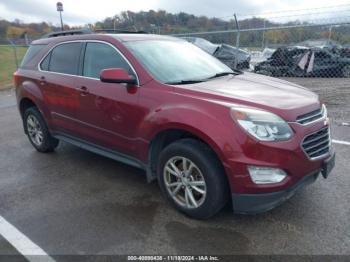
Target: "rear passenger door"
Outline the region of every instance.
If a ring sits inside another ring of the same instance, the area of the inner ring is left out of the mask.
[[[83,44],[79,42],[69,42],[60,44],[53,48],[49,54],[44,58],[40,65],[40,86],[51,115],[51,124],[55,131],[58,131],[70,134],[76,134],[78,125],[77,124],[76,113],[79,106],[79,92],[76,88],[76,83],[80,66],[80,58]]]

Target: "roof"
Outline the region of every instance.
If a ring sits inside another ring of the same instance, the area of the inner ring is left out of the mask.
[[[162,35],[150,34],[108,34],[111,36],[123,42],[134,41],[154,40],[161,40],[180,41],[185,41],[175,37]]]
[[[65,41],[88,40],[106,40],[109,38],[113,38],[118,40],[121,42],[138,41],[153,40],[157,40],[180,41],[185,41],[174,37],[161,35],[149,34],[130,33],[126,34],[110,34],[94,33],[89,34],[85,34],[67,35],[54,37],[44,38],[37,40],[33,41],[32,44],[47,44],[55,42],[59,43]]]

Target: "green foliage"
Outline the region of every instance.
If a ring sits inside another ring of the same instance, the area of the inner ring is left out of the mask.
[[[141,30],[155,33],[168,34],[200,32],[235,29],[235,24],[232,19],[228,21],[215,18],[210,18],[203,16],[196,16],[182,12],[175,14],[168,13],[163,10],[157,11],[151,10],[147,12],[136,12],[126,11],[112,18],[110,17],[100,22],[96,23],[95,27],[102,28],[113,28],[114,22],[118,29],[131,30]],[[300,25],[300,27],[287,29],[269,30],[264,33],[263,31],[256,31],[242,32],[240,42],[241,46],[252,47],[260,47],[266,45],[284,45],[293,44],[310,39],[329,38],[329,27],[319,26],[310,26],[311,24],[298,21],[294,21],[286,23],[278,23],[262,19],[262,18],[253,17],[248,19],[240,20],[239,25],[241,29],[263,28]],[[343,44],[349,43],[350,35],[350,26],[343,26],[333,27],[332,39],[338,41]],[[230,44],[235,44],[235,33],[226,33],[213,35],[207,34],[203,36],[213,42],[222,42]]]
[[[5,20],[0,20],[0,40],[2,44],[7,43],[6,40],[7,39],[17,40],[23,38],[24,33],[28,34],[29,39],[36,39],[49,32],[59,30],[59,28],[51,25],[45,22],[37,23],[23,23],[19,20],[15,20],[14,22],[10,22]]]
[[[12,83],[12,76],[13,74],[16,70],[16,66],[14,57],[13,48],[8,46],[0,46],[0,90],[9,87],[11,87]],[[16,47],[17,54],[19,62],[19,64],[24,55],[27,48],[25,47]]]

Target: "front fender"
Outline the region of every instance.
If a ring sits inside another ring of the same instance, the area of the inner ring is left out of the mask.
[[[203,107],[207,110],[200,108],[193,104],[171,104],[164,107],[151,111],[145,118],[139,129],[143,134],[142,136],[148,141],[152,141],[156,136],[158,134],[166,130],[177,129],[185,131],[190,133],[197,137],[209,145],[216,153],[225,166],[225,160],[231,157],[240,148],[237,143],[234,137],[234,124],[229,112],[229,108],[222,106],[213,104],[210,106]]]

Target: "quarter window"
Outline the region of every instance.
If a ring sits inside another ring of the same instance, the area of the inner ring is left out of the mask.
[[[51,55],[51,51],[44,59],[41,63],[40,66],[41,70],[48,71],[49,69],[49,64]]]
[[[21,67],[26,66],[41,50],[47,45],[38,44],[40,45],[31,45],[27,51],[22,61],[21,66]]]
[[[58,46],[53,49],[51,53],[51,57],[49,67],[49,71],[74,75],[78,75],[79,60],[82,43],[66,43]]]
[[[99,78],[101,70],[109,68],[123,68],[133,75],[131,68],[122,56],[112,47],[106,44],[102,43],[87,43],[84,60],[83,75],[89,77],[95,78]]]

